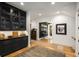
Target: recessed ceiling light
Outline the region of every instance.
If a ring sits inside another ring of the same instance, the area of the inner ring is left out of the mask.
[[[22,2],[19,4],[24,5],[24,3]]]
[[[55,4],[55,2],[51,2],[51,4]]]
[[[42,13],[38,13],[38,16],[42,16]]]
[[[56,14],[59,14],[60,12],[61,11],[57,11]]]

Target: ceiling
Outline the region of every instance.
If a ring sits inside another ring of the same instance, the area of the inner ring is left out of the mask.
[[[31,20],[35,20],[39,18],[46,17],[50,17],[56,14],[57,11],[61,11],[59,12],[63,13],[67,15],[71,15],[69,16],[75,17],[76,6],[76,2],[57,2],[53,5],[52,6],[51,2],[24,2],[24,6],[21,5],[20,2],[7,2],[7,3],[17,7],[25,11],[29,11],[31,16]],[[42,16],[38,16],[39,13],[42,13]]]

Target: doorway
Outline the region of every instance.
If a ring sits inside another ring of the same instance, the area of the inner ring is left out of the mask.
[[[52,24],[49,24],[48,27],[48,37],[49,41],[48,39],[49,43],[52,43],[52,32],[53,28],[52,30]]]
[[[31,40],[37,40],[37,29],[35,28],[34,27],[31,31]]]

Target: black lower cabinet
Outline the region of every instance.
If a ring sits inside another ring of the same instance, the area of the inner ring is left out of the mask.
[[[25,37],[19,37],[10,39],[4,40],[0,40],[0,56],[2,56],[2,57],[7,55],[18,50],[28,46],[28,36],[23,36]]]

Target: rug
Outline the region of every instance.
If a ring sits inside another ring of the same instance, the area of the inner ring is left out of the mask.
[[[35,46],[37,47],[34,47],[29,50],[25,53],[17,57],[65,57],[65,55],[63,53],[57,52],[47,48],[39,46]]]

